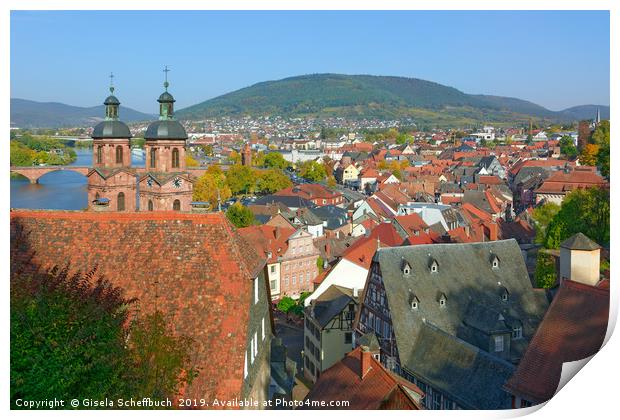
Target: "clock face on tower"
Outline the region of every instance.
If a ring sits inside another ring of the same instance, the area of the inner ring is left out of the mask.
[[[175,177],[173,181],[173,186],[176,188],[180,188],[182,185],[182,179],[178,177]]]

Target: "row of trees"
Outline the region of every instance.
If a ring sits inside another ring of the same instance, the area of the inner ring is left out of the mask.
[[[584,165],[594,166],[598,166],[602,175],[609,179],[610,165],[610,120],[604,120],[590,133],[588,124],[581,123],[579,127],[579,135],[581,139],[584,139],[583,144],[580,144],[579,157],[580,163]]]
[[[136,312],[135,301],[124,297],[121,289],[115,287],[94,272],[70,275],[67,267],[61,270],[55,269],[50,273],[25,274],[23,270],[11,270],[10,305],[10,388],[12,408],[21,408],[14,405],[17,399],[42,401],[57,398],[66,401],[73,398],[94,400],[149,397],[159,399],[175,396],[181,388],[191,383],[199,371],[191,362],[190,357],[193,340],[185,336],[174,336],[162,312],[143,314]]]

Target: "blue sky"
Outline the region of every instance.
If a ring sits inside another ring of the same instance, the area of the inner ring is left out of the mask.
[[[177,100],[177,109],[259,82],[312,73],[373,74],[421,78],[454,87],[465,92],[510,96],[532,101],[553,110],[584,104],[609,104],[610,62],[609,13],[588,11],[500,11],[496,12],[462,11],[311,11],[289,12],[265,11],[229,12],[207,11],[79,11],[37,12],[13,11],[11,15],[11,96],[40,101],[54,101],[81,106],[94,106],[106,97],[110,71],[115,73],[116,93],[123,105],[145,112],[157,112],[156,99],[162,90],[164,63],[170,66],[170,90]]]

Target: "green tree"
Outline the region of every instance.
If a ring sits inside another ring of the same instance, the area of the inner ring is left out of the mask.
[[[608,245],[610,238],[610,199],[609,190],[604,188],[577,189],[566,196],[559,211],[549,224],[544,244],[546,248],[557,249],[562,241],[579,232],[584,234],[601,245]]]
[[[536,283],[538,288],[546,288],[544,289],[552,288],[555,284],[557,275],[554,258],[542,250],[538,252],[537,261],[535,272],[535,277]]]
[[[610,140],[610,120],[603,120],[596,128],[591,135],[591,142],[599,146],[602,146],[606,144],[609,144]]]
[[[20,142],[16,141],[10,141],[10,166],[28,166],[32,165],[35,153],[34,151],[30,149]]]
[[[573,138],[570,136],[563,136],[560,140],[559,144],[560,146],[560,152],[565,156],[570,159],[572,159],[577,156],[578,152],[574,144]]]
[[[265,155],[264,164],[266,167],[278,169],[285,169],[290,166],[289,162],[285,160],[281,153],[277,152],[270,152]]]
[[[257,171],[257,190],[263,193],[272,193],[292,186],[292,182],[290,180],[281,170],[277,169],[268,169],[270,170]]]
[[[197,369],[191,365],[190,351],[194,345],[194,340],[186,336],[176,336],[169,333],[169,325],[161,312],[156,312],[137,319],[132,323],[129,343],[130,359],[133,367],[131,371],[131,385],[133,389],[133,395],[138,395],[155,399],[162,399],[178,394],[182,386],[191,383],[198,373]]]
[[[212,209],[216,208],[218,203],[218,199],[223,202],[229,199],[232,195],[230,187],[226,184],[226,177],[221,171],[213,170],[205,172],[196,182],[193,189],[193,200],[201,202],[209,202],[209,208]]]
[[[233,195],[242,194],[240,193],[246,194],[254,192],[255,182],[254,172],[247,166],[237,164],[230,167],[226,174],[226,181]]]
[[[599,168],[602,175],[609,179],[610,163],[610,120],[603,120],[592,134],[592,140],[599,148],[596,160],[596,164]]]
[[[307,161],[302,163],[300,170],[300,174],[301,176],[314,182],[318,182],[323,180],[326,178],[327,174],[323,165],[315,161]]]
[[[244,206],[238,202],[237,202],[230,206],[226,212],[226,216],[233,225],[239,228],[250,226],[257,223],[256,222],[254,215],[250,209]]]
[[[28,400],[65,399],[141,398],[145,396],[172,397],[181,386],[192,381],[195,371],[189,362],[190,340],[180,336],[175,338],[160,321],[154,325],[152,321],[162,315],[141,317],[127,328],[128,315],[135,301],[123,297],[122,290],[113,286],[94,271],[84,274],[70,274],[69,266],[62,269],[55,268],[48,272],[31,272],[12,260],[10,296],[10,357],[11,405],[19,398]],[[147,337],[140,340],[142,330]]]
[[[295,300],[288,296],[284,296],[278,303],[276,307],[282,312],[287,313],[292,310],[292,308],[296,306],[296,304]]]
[[[545,241],[547,234],[547,229],[549,225],[555,216],[559,212],[560,208],[558,204],[549,202],[539,206],[534,209],[533,213],[533,217],[535,225],[536,231],[536,237],[535,239],[536,243],[543,244]]]

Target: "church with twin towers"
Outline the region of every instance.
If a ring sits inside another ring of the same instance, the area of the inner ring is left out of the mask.
[[[110,94],[105,100],[105,119],[94,127],[92,134],[93,144],[93,166],[88,173],[88,192],[89,210],[130,212],[137,211],[191,211],[193,178],[186,168],[186,142],[188,137],[184,128],[174,117],[174,97],[168,91],[169,84],[167,79],[168,67],[163,70],[166,75],[163,92],[157,100],[159,104],[159,119],[150,123],[145,133],[145,167],[132,167],[131,158],[131,142],[132,136],[128,126],[121,121],[119,113],[120,102],[114,94],[113,84],[110,85]]]

